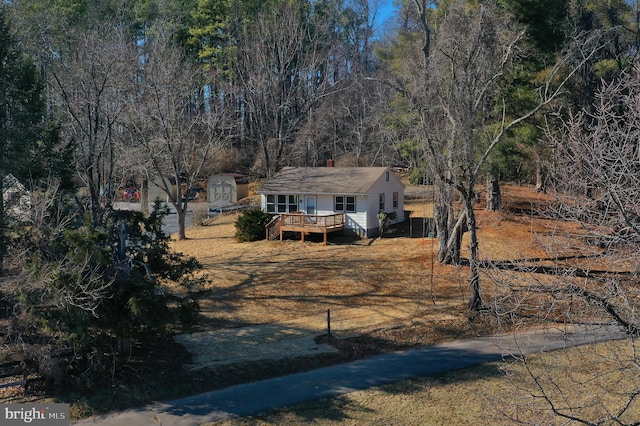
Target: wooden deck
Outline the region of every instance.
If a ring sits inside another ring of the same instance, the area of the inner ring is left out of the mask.
[[[345,216],[343,213],[327,215],[311,215],[299,213],[288,213],[286,214],[281,214],[272,220],[267,227],[267,239],[274,239],[279,235],[282,242],[284,232],[300,232],[301,236],[301,241],[304,242],[305,236],[312,233],[321,233],[324,237],[323,241],[326,246],[327,242],[327,234],[333,232],[340,231],[345,228]]]

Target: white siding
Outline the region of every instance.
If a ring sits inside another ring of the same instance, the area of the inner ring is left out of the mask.
[[[364,232],[367,228],[367,217],[366,213],[367,205],[366,197],[362,196],[355,196],[356,200],[356,212],[345,212],[346,229],[354,230],[358,235],[365,236]],[[334,212],[334,199],[335,195],[341,195],[350,196],[354,194],[344,194],[326,195],[317,195],[317,206],[318,214],[323,215],[327,215],[342,212]]]
[[[367,230],[374,234],[377,233],[378,224],[378,220],[377,216],[379,212],[379,194],[385,194],[385,205],[384,211],[388,213],[392,212],[396,212],[396,219],[390,222],[392,224],[404,221],[404,186],[393,172],[389,170],[389,181],[387,182],[385,173],[373,184],[368,192],[368,199],[367,226]],[[393,193],[398,192],[398,207],[393,209]]]

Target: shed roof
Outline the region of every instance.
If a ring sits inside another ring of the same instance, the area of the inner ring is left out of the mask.
[[[331,194],[366,194],[371,187],[389,168],[385,167],[300,167],[296,168],[285,168],[262,186],[257,193],[266,193]]]
[[[209,177],[209,179],[213,179],[217,177],[222,176],[228,177],[234,179],[236,184],[248,184],[249,182],[249,177],[245,175],[238,173],[221,173]]]

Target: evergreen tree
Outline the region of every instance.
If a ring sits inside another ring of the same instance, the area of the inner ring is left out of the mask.
[[[1,6],[0,11],[0,193],[4,194],[3,181],[6,175],[11,174],[20,179],[28,177],[34,166],[33,162],[37,144],[40,140],[44,119],[45,105],[43,97],[43,86],[36,68],[26,55],[22,52],[16,40],[13,36],[5,15],[5,9]],[[5,214],[4,195],[0,199],[0,274],[2,273],[4,257],[8,243],[7,234],[8,222]]]
[[[162,230],[163,220],[169,211],[158,202],[148,218],[138,211],[111,211],[103,227],[96,228],[87,215],[84,221],[41,230],[32,229],[24,238],[31,238],[32,243],[28,245],[29,267],[20,278],[20,284],[6,297],[14,303],[12,322],[6,336],[10,343],[21,342],[26,344],[24,358],[38,364],[38,350],[51,355],[67,354],[59,358],[67,375],[54,380],[77,379],[79,373],[92,380],[103,380],[107,378],[100,369],[121,355],[130,355],[132,341],[140,342],[167,336],[171,331],[187,329],[198,322],[199,306],[194,294],[203,288],[206,281],[196,273],[202,267],[196,259],[169,251],[169,238]],[[40,348],[34,351],[29,349],[30,345]],[[172,292],[173,288],[180,289],[179,294]]]

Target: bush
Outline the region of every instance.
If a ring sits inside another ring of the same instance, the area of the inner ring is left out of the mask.
[[[410,184],[415,185],[430,185],[434,183],[432,177],[427,175],[427,171],[425,165],[421,165],[414,169],[413,169],[409,176],[409,180]]]
[[[208,218],[208,207],[205,205],[200,204],[200,205],[197,204],[193,206],[192,215],[192,225],[197,226],[203,226]]]
[[[240,215],[235,224],[236,232],[235,236],[241,241],[248,242],[260,240],[266,238],[265,230],[266,226],[273,217],[273,214],[265,212],[258,208],[247,210]]]
[[[424,184],[424,179],[425,171],[424,167],[420,167],[413,169],[411,173],[410,172],[409,180],[410,184],[415,185],[420,185]]]

